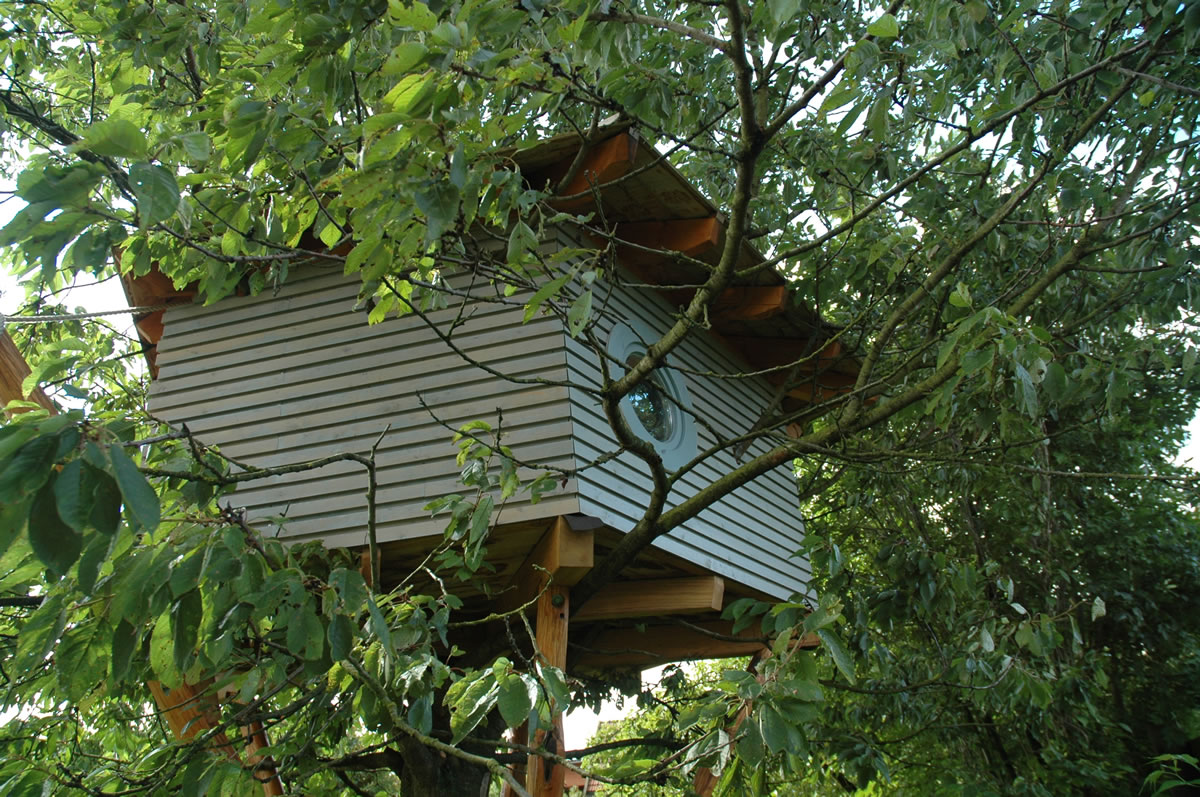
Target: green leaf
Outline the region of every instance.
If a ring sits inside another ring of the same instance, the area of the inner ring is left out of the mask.
[[[538,686],[534,679],[523,673],[513,673],[499,680],[498,706],[501,714],[508,727],[518,727],[528,719],[538,695]]]
[[[173,597],[180,597],[190,590],[194,589],[198,583],[205,558],[203,551],[196,550],[174,563],[171,568],[168,584]]]
[[[392,649],[391,632],[382,612],[376,604],[373,596],[368,595],[366,602],[367,607],[370,617],[370,622],[371,628],[379,640],[384,649],[390,653]]]
[[[171,620],[174,666],[180,672],[186,671],[190,665],[199,639],[199,632],[203,616],[203,602],[199,590],[194,589],[181,595],[171,612]]]
[[[89,521],[92,527],[104,534],[111,535],[120,527],[122,498],[120,489],[115,479],[106,472],[93,469],[93,476],[95,480]]]
[[[1100,597],[1096,596],[1093,601],[1091,609],[1091,618],[1093,622],[1101,617],[1106,616],[1106,605],[1104,600]]]
[[[180,135],[179,139],[188,157],[195,161],[205,162],[210,158],[212,151],[211,142],[207,134],[202,131],[195,131]]]
[[[591,318],[592,304],[592,292],[589,288],[574,300],[567,314],[568,330],[572,337],[578,337]]]
[[[758,711],[758,723],[762,739],[773,754],[789,748],[788,721],[775,710],[774,706],[767,704]]]
[[[11,425],[0,428],[0,464],[16,452],[27,442],[37,434],[37,429],[30,425]]]
[[[176,649],[172,641],[172,626],[170,612],[165,612],[157,618],[151,634],[150,643],[150,666],[157,678],[170,688],[176,688],[181,682],[181,676],[174,662],[174,653]]]
[[[63,591],[55,591],[48,595],[44,602],[21,626],[18,633],[16,656],[8,673],[9,677],[24,675],[40,668],[51,650],[59,639],[66,623],[66,612],[64,606],[67,592]]]
[[[768,0],[767,4],[773,21],[777,27],[781,27],[793,18],[800,9],[801,5],[800,0]]]
[[[338,568],[331,572],[328,583],[336,590],[346,610],[356,617],[367,607],[368,588],[362,575],[359,571],[347,568]]]
[[[113,632],[111,651],[111,673],[114,681],[122,681],[129,672],[134,652],[137,646],[139,635],[136,628],[124,619],[121,618]]]
[[[432,184],[425,190],[417,192],[413,198],[418,209],[426,216],[428,229],[426,238],[429,242],[440,238],[442,234],[453,226],[458,217],[460,195],[458,189],[448,183],[437,182]]]
[[[0,503],[14,503],[35,493],[49,478],[57,443],[56,437],[52,435],[41,435],[26,442],[9,460],[0,476]]]
[[[351,651],[354,639],[354,629],[349,617],[339,612],[334,614],[328,626],[327,633],[331,656],[334,661],[340,661],[347,658]]]
[[[311,603],[305,602],[294,611],[288,621],[286,638],[289,650],[294,654],[308,660],[320,659],[324,651],[325,629],[315,613]]]
[[[464,679],[455,683],[447,693],[446,704],[451,712],[452,744],[457,744],[477,726],[497,702],[499,691],[494,675],[489,669],[478,674],[472,679]]]
[[[82,533],[89,524],[94,496],[95,483],[90,466],[85,466],[82,460],[76,459],[66,464],[55,481],[54,488],[58,516],[75,531]]]
[[[77,702],[90,692],[108,669],[108,659],[105,653],[109,649],[110,631],[106,623],[96,617],[69,629],[55,651],[55,663],[62,673],[68,673],[70,677],[60,678],[60,684],[65,687],[63,695],[68,701]]]
[[[63,522],[58,513],[54,491],[54,480],[44,485],[35,496],[30,506],[28,525],[31,546],[35,554],[51,571],[60,576],[65,575],[80,555],[82,548],[82,535]]]
[[[1047,396],[1052,400],[1058,400],[1065,394],[1067,387],[1067,378],[1065,370],[1062,365],[1055,361],[1048,364],[1042,383],[1042,386]]]
[[[393,49],[384,63],[380,70],[380,74],[387,76],[399,74],[407,74],[415,67],[423,63],[429,51],[423,43],[414,41],[408,41],[400,44]]]
[[[988,8],[986,4],[983,0],[968,0],[964,7],[969,17],[977,24],[984,22],[988,15]]]
[[[831,629],[823,628],[816,631],[824,646],[830,653],[836,666],[851,685],[856,683],[853,660],[837,635]]]
[[[570,275],[565,275],[542,284],[526,304],[522,323],[528,323],[534,316],[542,304],[557,293],[570,278]]]
[[[101,156],[134,159],[144,158],[147,150],[147,143],[145,135],[137,125],[126,119],[118,117],[105,119],[92,125],[84,131],[82,139],[71,148],[76,151],[85,150]]]
[[[130,169],[130,182],[133,188],[137,203],[139,225],[143,229],[171,218],[177,212],[180,196],[180,191],[174,174],[165,167],[144,162],[137,162]]]
[[[877,20],[868,26],[867,31],[869,35],[881,38],[893,38],[899,35],[899,26],[895,17],[891,13],[886,13]]]
[[[419,31],[430,31],[437,25],[437,17],[426,4],[418,1],[406,4],[403,0],[388,0],[388,14],[392,22],[399,27],[406,27]]]
[[[161,510],[159,498],[137,467],[118,444],[109,448],[113,472],[126,506],[136,526],[142,531],[152,534],[157,528],[161,520]]]
[[[538,244],[537,236],[531,228],[522,221],[516,221],[509,235],[506,257],[508,263],[515,265],[523,263],[527,256],[537,248]]]
[[[468,541],[473,544],[483,539],[489,527],[494,503],[493,497],[484,495],[480,500],[471,516]]]
[[[86,540],[83,553],[77,567],[77,581],[81,590],[85,594],[89,595],[93,592],[100,569],[107,557],[112,546],[114,539],[105,535],[91,534]]]
[[[429,108],[438,79],[435,73],[428,71],[424,73],[406,75],[384,96],[383,103],[394,111],[411,118],[423,115]]]
[[[982,649],[986,652],[992,652],[994,649],[994,641],[989,631],[985,628],[981,628],[979,635],[980,642]]]

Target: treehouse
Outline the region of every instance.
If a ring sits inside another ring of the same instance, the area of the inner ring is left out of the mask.
[[[545,572],[556,587],[570,588],[641,519],[654,488],[645,462],[619,446],[596,393],[605,367],[615,378],[670,326],[723,248],[723,224],[715,208],[634,131],[620,124],[590,146],[562,194],[566,210],[598,209],[615,234],[618,273],[595,292],[589,343],[548,312],[525,320],[523,301],[494,301],[497,289],[467,270],[443,275],[453,290],[445,307],[369,325],[357,297],[361,281],[314,261],[274,293],[229,298],[208,306],[185,303],[137,320],[140,333],[155,350],[151,413],[244,463],[270,468],[351,452],[376,458],[375,524],[385,588],[420,563],[442,538],[447,519],[426,509],[433,499],[463,491],[449,431],[478,418],[501,430],[528,479],[545,467],[555,474],[555,487],[535,502],[521,493],[504,504],[487,539],[490,570],[459,595],[480,612],[521,605],[537,594]],[[621,412],[631,431],[654,447],[669,471],[694,462],[669,495],[667,507],[677,505],[767,447],[726,445],[774,413],[834,395],[853,383],[857,364],[830,340],[834,331],[790,294],[784,280],[748,245],[740,254],[739,269],[749,275],[721,294],[710,314],[711,330],[696,330],[621,403]],[[785,464],[729,494],[655,542],[568,619],[585,644],[566,652],[571,670],[608,670],[753,651],[759,643],[714,638],[696,627],[731,636],[720,610],[738,596],[782,600],[807,591],[808,563],[795,555],[803,536],[792,469]],[[341,461],[316,469],[245,483],[230,499],[264,529],[277,522],[281,539],[362,548],[367,544],[366,475],[360,462]],[[562,136],[511,154],[526,181],[536,186],[559,184],[577,159],[579,137]],[[181,298],[159,275],[126,281],[132,305],[145,306]],[[604,244],[592,235],[564,230],[540,244],[542,253]],[[691,628],[670,621],[680,615],[691,621]]]

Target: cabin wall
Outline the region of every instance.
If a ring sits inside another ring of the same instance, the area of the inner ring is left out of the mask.
[[[797,592],[808,594],[809,562],[793,555],[799,549],[804,535],[795,480],[790,468],[782,466],[742,486],[654,544],[713,572],[782,600]],[[578,480],[580,511],[622,531],[629,531],[643,514],[653,487],[645,463],[629,452],[599,468],[585,467],[618,446],[597,398],[575,387],[570,390]],[[695,413],[724,438],[743,434],[755,423],[773,395],[773,388],[763,378],[733,379],[702,378],[686,371],[731,374],[753,370],[716,337],[700,331],[689,336],[672,354],[669,363],[685,381]],[[659,335],[673,323],[672,310],[656,291],[618,288],[596,292],[597,340],[603,343],[616,322],[637,319]],[[726,450],[708,458],[680,481],[667,502],[673,507],[737,467],[733,455]],[[568,339],[567,369],[572,384],[600,386],[600,358],[581,340]],[[697,423],[698,450],[702,452],[715,443],[714,434]],[[743,462],[768,448],[760,441],[750,448]],[[578,245],[563,239],[563,246]]]
[[[196,305],[168,310],[158,354],[159,376],[151,391],[150,407],[155,416],[176,426],[185,423],[198,438],[249,464],[270,468],[346,452],[365,454],[391,424],[377,452],[377,529],[380,542],[440,535],[445,518],[431,518],[423,507],[434,498],[461,491],[450,429],[477,418],[496,424],[498,407],[503,413],[504,440],[523,461],[573,467],[572,423],[565,409],[566,387],[507,383],[470,364],[429,331],[425,321],[412,315],[368,327],[365,310],[353,310],[360,280],[314,268],[271,294],[226,299],[209,307]],[[360,545],[366,543],[365,473],[361,464],[341,462],[320,469],[245,483],[231,501],[249,509],[255,520],[286,514],[283,539],[321,539],[329,545]],[[550,317],[522,324],[522,307],[474,304],[465,323],[454,331],[453,341],[472,359],[517,377],[566,378],[562,325]],[[507,503],[499,522],[516,522],[580,511],[572,481],[534,505],[520,497]],[[444,329],[459,313],[458,305],[429,314]]]

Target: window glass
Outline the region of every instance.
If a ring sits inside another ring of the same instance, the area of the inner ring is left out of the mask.
[[[628,399],[638,419],[647,432],[656,440],[663,442],[670,440],[675,426],[675,416],[678,411],[666,393],[666,389],[658,375],[653,372],[650,377],[635,387],[628,395]],[[626,361],[626,366],[630,368],[637,363],[645,353],[630,354]]]

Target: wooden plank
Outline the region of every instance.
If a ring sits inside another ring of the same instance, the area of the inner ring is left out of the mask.
[[[566,671],[568,623],[570,610],[570,589],[567,585],[550,584],[538,599],[535,635],[539,655],[545,664]],[[532,754],[527,762],[526,787],[532,797],[562,797],[564,789],[565,768]],[[561,755],[566,751],[563,729],[562,706],[552,708],[552,727],[547,730],[539,730],[530,745]]]
[[[53,404],[40,388],[35,388],[32,394],[26,396],[22,390],[22,382],[32,372],[26,361],[7,332],[0,329],[0,406],[7,405],[10,401],[25,400],[35,402],[52,413],[56,412]]]
[[[756,628],[744,629],[737,634],[732,631],[732,621],[712,620],[692,623],[700,628],[735,640],[720,639],[681,625],[663,625],[643,626],[641,630],[634,628],[618,628],[602,631],[589,641],[588,650],[573,656],[573,665],[576,670],[599,671],[644,668],[672,662],[702,659],[752,655],[765,647],[760,638],[761,632]]]
[[[724,580],[716,575],[680,578],[621,582],[609,584],[574,612],[571,619],[575,622],[704,613],[723,609]]]

